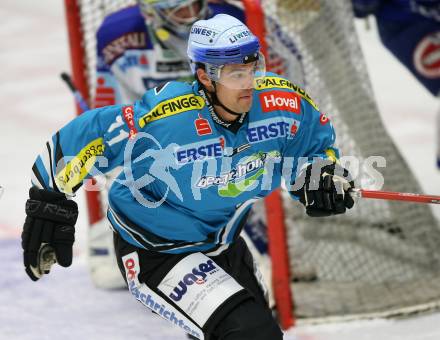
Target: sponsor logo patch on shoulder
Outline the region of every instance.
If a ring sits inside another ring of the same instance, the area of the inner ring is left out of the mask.
[[[263,112],[269,112],[278,110],[289,111],[298,114],[300,113],[300,109],[301,97],[297,94],[293,92],[279,91],[273,90],[275,91],[270,91],[259,94],[260,101],[262,106]]]
[[[205,102],[202,97],[192,94],[187,94],[163,101],[158,104],[149,112],[139,119],[139,125],[142,129],[147,123],[157,120],[174,115],[185,112],[193,110],[200,110],[205,106]]]
[[[268,76],[268,77],[256,79],[254,87],[257,90],[262,90],[276,88],[286,89],[290,89],[296,92],[302,97],[318,111],[318,106],[314,102],[310,96],[300,87],[283,78],[275,77]]]

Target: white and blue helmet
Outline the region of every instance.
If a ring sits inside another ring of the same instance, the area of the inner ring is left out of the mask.
[[[252,78],[264,76],[265,70],[265,65],[264,58],[260,50],[260,44],[257,37],[239,20],[227,14],[219,14],[208,20],[200,20],[194,23],[191,29],[188,44],[187,52],[193,73],[195,73],[197,64],[204,64],[208,76],[214,81],[222,83],[222,69],[225,65],[234,64],[248,64],[253,63],[252,74]]]

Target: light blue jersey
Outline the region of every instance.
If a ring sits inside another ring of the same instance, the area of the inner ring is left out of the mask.
[[[128,242],[138,247],[150,250],[171,253],[196,252],[213,252],[226,247],[237,238],[253,203],[279,187],[283,176],[288,184],[295,180],[299,157],[306,157],[306,161],[314,157],[331,158],[339,156],[337,150],[332,147],[335,140],[333,127],[325,115],[320,113],[310,97],[302,90],[287,80],[273,73],[267,73],[265,79],[256,82],[251,111],[232,124],[221,121],[215,113],[199,83],[170,82],[146,92],[140,101],[136,101],[133,106],[114,105],[85,112],[55,134],[35,163],[33,169],[33,183],[41,187],[54,189],[68,194],[77,190],[85,179],[99,171],[105,173],[122,164],[124,168],[110,188],[108,217],[114,229]]]

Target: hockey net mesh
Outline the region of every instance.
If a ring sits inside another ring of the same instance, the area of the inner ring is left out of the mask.
[[[344,216],[316,220],[306,216],[303,208],[286,198],[284,204],[288,235],[288,247],[293,277],[293,291],[296,317],[303,318],[345,317],[349,315],[381,315],[402,313],[430,307],[440,300],[440,231],[438,223],[427,205],[369,200],[362,200]],[[285,1],[263,0],[262,4],[266,18],[268,52],[278,70],[293,82],[305,88],[322,110],[330,116],[337,132],[337,145],[343,156],[356,156],[350,163],[352,172],[357,175],[357,182],[361,187],[374,189],[378,179],[368,168],[379,158],[369,156],[380,156],[385,158],[386,166],[378,168],[384,179],[383,190],[420,193],[420,188],[408,167],[383,126],[373,94],[355,29],[350,1],[321,0]]]
[[[313,219],[306,216],[302,207],[288,199],[284,199],[295,310],[296,317],[309,319],[336,317],[390,315],[432,307],[440,298],[440,229],[429,208],[425,205],[368,200],[362,200],[343,217]],[[361,166],[350,164],[359,184],[370,189],[377,179],[367,171],[369,156],[384,156],[387,166],[379,169],[384,179],[384,190],[411,192],[421,192],[417,182],[384,128],[374,98],[354,26],[350,3],[344,0],[306,0],[288,1],[262,0],[262,6],[265,13],[269,62],[271,68],[307,90],[323,112],[330,116],[337,132],[337,144],[343,155],[355,156]],[[137,3],[129,0],[77,0],[80,5],[84,48],[86,53],[85,68],[89,83],[89,97],[93,99],[96,67],[96,31],[105,15],[119,9]],[[257,210],[264,217],[264,208],[261,203]]]

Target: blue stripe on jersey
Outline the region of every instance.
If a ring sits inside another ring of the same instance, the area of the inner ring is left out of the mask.
[[[41,157],[42,156],[38,156],[35,162],[37,169],[44,182],[45,183],[41,183],[42,186],[48,186],[50,182],[50,180],[49,175]]]

